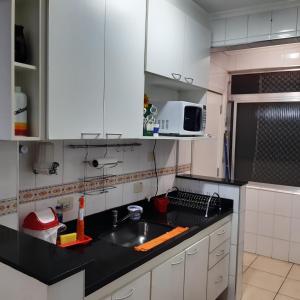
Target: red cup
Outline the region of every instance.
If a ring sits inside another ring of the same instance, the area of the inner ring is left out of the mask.
[[[160,197],[156,197],[154,200],[154,206],[156,210],[160,213],[166,213],[168,208],[168,206],[170,202],[169,198],[164,196]]]

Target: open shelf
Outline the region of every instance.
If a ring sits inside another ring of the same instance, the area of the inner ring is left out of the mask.
[[[14,66],[16,71],[33,71],[37,70],[37,67],[33,65],[27,64],[16,62],[14,62]]]

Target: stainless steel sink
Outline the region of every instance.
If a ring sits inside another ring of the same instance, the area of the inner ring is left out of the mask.
[[[104,240],[113,244],[124,247],[133,247],[142,244],[163,234],[173,229],[172,227],[163,225],[150,223],[146,222],[139,222],[137,223],[130,223],[121,225],[120,227],[109,233],[104,234],[99,236],[99,239]]]

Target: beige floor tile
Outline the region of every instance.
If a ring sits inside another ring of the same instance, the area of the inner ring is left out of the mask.
[[[295,300],[297,299],[289,297],[287,296],[278,294],[275,299],[276,300]]]
[[[279,294],[288,296],[296,299],[300,299],[300,281],[295,280],[291,279],[286,279],[284,283],[279,292]]]
[[[260,256],[254,262],[251,266],[251,267],[256,269],[262,271],[266,272],[285,277],[291,269],[292,265],[291,263],[286,262],[266,257]]]
[[[257,257],[257,255],[252,253],[246,252],[244,252],[243,260],[243,264],[246,266],[248,266],[252,264]]]
[[[243,280],[245,284],[249,284],[254,286],[268,290],[272,292],[277,292],[281,286],[284,280],[284,277],[282,277],[272,274],[258,270],[254,269],[250,266],[247,271],[243,274]]]
[[[262,289],[249,285],[243,285],[243,293],[242,300],[273,300],[276,294],[275,292],[272,292]]]
[[[300,265],[293,265],[293,266],[289,274],[288,273],[288,278],[289,278],[293,279],[298,280],[300,281]]]

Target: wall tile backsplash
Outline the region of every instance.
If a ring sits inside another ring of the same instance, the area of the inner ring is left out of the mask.
[[[245,250],[254,253],[300,264],[300,257],[299,253],[300,245],[300,235],[299,231],[300,225],[300,194],[292,187],[289,192],[287,187],[283,190],[277,190],[275,187],[272,191],[269,186],[255,188],[255,186],[248,186],[246,196],[246,213],[245,236]]]
[[[40,210],[50,206],[56,206],[58,200],[64,197],[73,197],[73,207],[64,213],[64,220],[68,221],[77,217],[77,201],[81,192],[85,190],[95,191],[94,195],[86,195],[86,215],[91,214],[134,202],[155,195],[156,189],[156,181],[153,154],[154,141],[133,141],[142,144],[137,147],[118,147],[79,149],[72,149],[68,145],[82,145],[86,143],[105,145],[105,141],[55,141],[55,151],[54,158],[60,165],[57,175],[33,175],[32,166],[35,154],[35,145],[31,143],[25,143],[29,149],[29,153],[20,155],[20,198],[19,213],[20,225],[28,213],[33,210]],[[174,185],[176,169],[176,141],[157,141],[155,152],[158,176],[158,194],[164,193]],[[179,142],[178,168],[180,173],[190,172],[191,160],[190,156],[191,150],[191,142]],[[122,162],[117,167],[103,171],[87,166],[83,161],[104,157],[104,156],[116,159]],[[114,185],[114,188],[103,194],[98,194],[95,189]],[[134,186],[136,182],[142,184],[142,191],[134,194]],[[96,178],[90,181],[83,183],[83,176]],[[115,175],[105,180],[102,179],[103,174]],[[107,142],[113,145],[121,141],[111,140]]]

